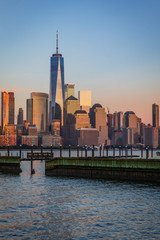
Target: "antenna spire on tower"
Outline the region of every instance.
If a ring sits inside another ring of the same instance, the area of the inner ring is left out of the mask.
[[[57,29],[56,38],[56,54],[58,54],[58,31]]]

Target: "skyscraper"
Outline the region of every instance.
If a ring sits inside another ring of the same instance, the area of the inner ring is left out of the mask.
[[[98,133],[98,144],[105,144],[108,139],[108,131],[107,120],[107,116],[104,108],[99,104],[94,104],[90,110],[89,117],[90,115],[90,120],[92,127],[97,129]]]
[[[61,54],[58,53],[58,33],[57,31],[56,48],[56,54],[53,54],[51,58],[50,59],[50,85],[49,104],[49,119],[50,125],[52,120],[59,119],[62,127],[63,125],[63,107],[65,95],[64,94],[64,59]]]
[[[123,112],[119,111],[121,112],[118,112],[118,130],[122,130],[123,126]]]
[[[138,122],[136,114],[132,111],[127,111],[123,116],[123,138],[124,142],[122,143],[127,144],[132,144],[130,145],[138,143]]]
[[[65,84],[65,100],[71,96],[75,97],[75,84]]]
[[[112,135],[113,121],[113,114],[110,114],[109,111],[107,115],[108,127],[108,136],[111,140],[112,139]]]
[[[113,126],[114,130],[118,130],[118,113],[116,112],[114,112],[113,117]]]
[[[8,92],[9,98],[9,124],[14,124],[14,107],[15,109],[14,104],[15,106],[14,99],[14,92]]]
[[[2,130],[4,130],[5,125],[7,125],[9,121],[9,97],[8,93],[4,92],[2,92],[1,95],[1,122]]]
[[[127,128],[137,128],[137,117],[133,111],[129,111],[125,112],[125,113],[123,117],[124,126],[122,127]]]
[[[69,114],[73,114],[76,112],[74,111],[80,110],[80,106],[79,101],[78,99],[72,96],[71,96],[65,100],[64,105],[64,115]]]
[[[48,94],[44,93],[36,92],[32,92],[31,95],[31,99],[27,99],[27,120],[32,124],[36,125],[38,133],[39,132],[43,131],[44,132],[48,130]]]
[[[1,95],[1,124],[4,131],[4,129],[5,125],[10,124],[14,124],[14,93],[12,92],[6,93],[8,92],[2,92]]]
[[[26,108],[26,118],[30,124],[33,124],[33,99],[27,99],[26,102],[27,107]]]
[[[17,123],[18,125],[22,125],[23,123],[23,109],[21,108],[19,108],[19,110],[17,118]]]
[[[159,126],[159,106],[157,104],[153,104],[152,107],[152,123],[153,127],[154,127],[158,128]]]
[[[85,110],[88,114],[91,107],[91,91],[79,91],[78,93],[78,97],[80,104],[81,110]]]

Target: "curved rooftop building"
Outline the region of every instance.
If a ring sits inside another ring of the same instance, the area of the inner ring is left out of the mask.
[[[98,108],[102,108],[102,105],[98,103],[97,103],[93,105],[91,109],[90,107],[90,111],[89,114],[91,126],[95,128],[96,126],[95,113],[95,109]]]
[[[127,111],[126,110],[125,115],[134,114],[136,114],[132,111]]]
[[[124,127],[127,128],[137,128],[137,118],[136,114],[132,111],[126,111],[124,115]]]

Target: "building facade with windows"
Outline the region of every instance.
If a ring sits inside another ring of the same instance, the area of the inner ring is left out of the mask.
[[[159,106],[157,104],[153,104],[152,107],[152,123],[153,127],[158,128],[159,128]]]
[[[50,124],[53,120],[58,119],[60,120],[61,126],[63,126],[63,108],[65,96],[64,91],[64,59],[61,54],[58,53],[58,32],[57,35],[57,41],[56,54],[53,54],[50,59],[50,85],[49,104],[49,122]]]

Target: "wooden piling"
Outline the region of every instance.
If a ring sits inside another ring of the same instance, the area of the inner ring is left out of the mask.
[[[94,146],[93,144],[92,151],[92,157],[94,157]]]
[[[77,145],[77,158],[79,158],[79,145]]]

